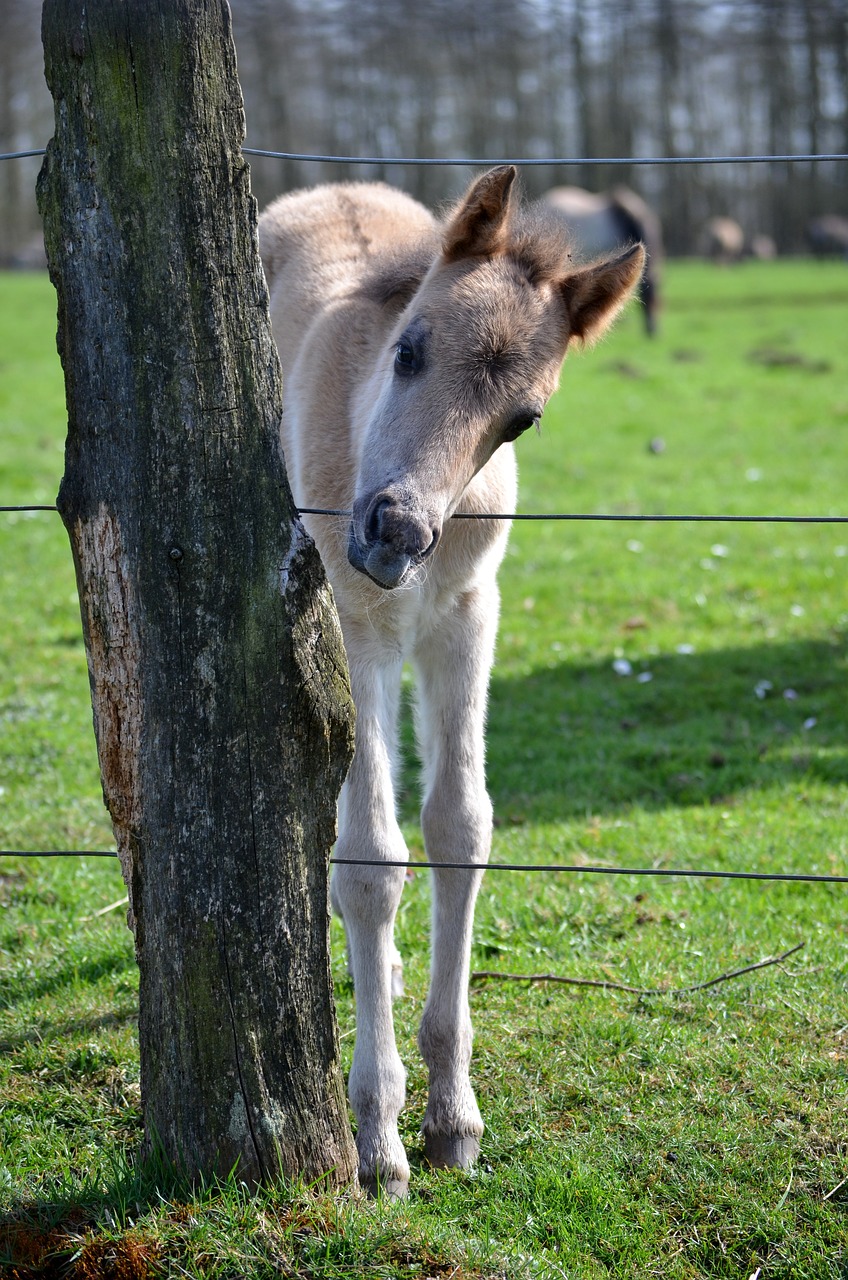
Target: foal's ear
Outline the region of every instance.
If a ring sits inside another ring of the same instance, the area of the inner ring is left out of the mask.
[[[647,256],[642,243],[632,246],[617,258],[579,268],[560,282],[568,316],[570,334],[586,344],[596,341],[606,332],[633,293],[641,278]]]
[[[469,189],[462,202],[446,224],[443,240],[443,256],[449,262],[469,256],[492,256],[502,251],[506,245],[511,193],[517,170],[512,165],[494,168],[476,180]]]

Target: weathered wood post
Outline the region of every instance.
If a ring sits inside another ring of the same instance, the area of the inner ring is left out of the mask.
[[[335,802],[352,750],[352,711],[340,632],[320,560],[296,520],[277,441],[282,389],[256,241],[256,212],[242,155],[243,113],[226,0],[45,0],[43,18],[46,76],[55,101],[55,130],[38,184],[51,274],[58,293],[58,344],[65,372],[69,425],[59,507],[71,539],[82,610],[102,779],[128,889],[140,976],[140,1041],[145,1134],[189,1173],[237,1172],[251,1185],[282,1172],[349,1182],[356,1166],[339,1062],[328,958],[327,860],[335,829]]]

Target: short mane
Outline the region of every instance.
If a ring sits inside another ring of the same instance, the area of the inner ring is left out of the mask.
[[[503,253],[516,261],[532,285],[563,279],[572,263],[573,243],[560,217],[540,201],[529,205],[519,205],[513,212]],[[379,305],[403,308],[417,291],[439,253],[441,232],[447,220],[447,215],[434,229],[434,233],[423,236],[414,246],[405,245],[388,258],[383,257],[362,283],[362,292]]]
[[[401,310],[412,298],[430,269],[439,249],[438,235],[435,230],[411,245],[407,244],[376,262],[373,270],[363,280],[361,290],[364,295],[381,306],[391,306]]]
[[[541,201],[518,208],[512,218],[506,252],[520,264],[531,283],[536,285],[548,281],[560,280],[567,275],[572,261],[572,241],[561,220],[547,209]]]

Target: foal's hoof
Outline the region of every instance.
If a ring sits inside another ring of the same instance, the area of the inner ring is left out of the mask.
[[[359,1175],[360,1187],[370,1199],[377,1199],[381,1197],[396,1200],[404,1200],[408,1198],[409,1190],[408,1179],[392,1178],[385,1180],[378,1178]]]
[[[425,1134],[424,1145],[426,1159],[435,1168],[454,1168],[467,1169],[477,1160],[480,1150],[480,1140],[474,1135],[455,1135]]]

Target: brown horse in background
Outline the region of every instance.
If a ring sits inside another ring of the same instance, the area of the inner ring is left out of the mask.
[[[579,260],[590,260],[640,242],[647,251],[647,260],[639,285],[638,295],[643,306],[646,332],[653,336],[657,329],[660,304],[660,281],[663,257],[662,229],[659,217],[638,194],[622,185],[609,192],[596,194],[577,187],[561,186],[549,190],[544,198],[565,221],[574,242]]]

